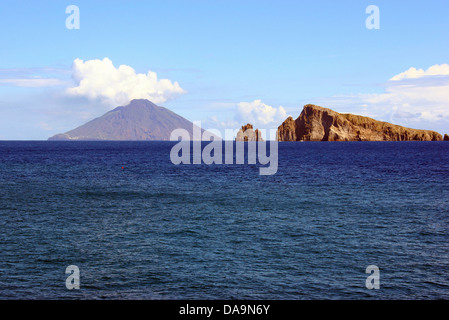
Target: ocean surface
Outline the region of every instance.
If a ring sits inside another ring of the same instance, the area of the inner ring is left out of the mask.
[[[279,144],[279,167],[276,175],[259,176],[259,165],[173,165],[169,159],[173,142],[43,142],[0,142],[0,299],[449,299],[449,142],[356,142],[338,143],[312,142]],[[66,289],[66,268],[74,264],[80,269],[80,290]],[[380,289],[368,290],[365,285],[368,265],[376,265],[380,270]]]

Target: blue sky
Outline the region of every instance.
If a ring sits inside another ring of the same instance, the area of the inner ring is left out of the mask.
[[[449,132],[449,77],[446,66],[449,62],[449,1],[368,1],[356,0],[334,1],[217,1],[162,1],[0,1],[0,112],[0,139],[45,139],[54,134],[67,131],[111,109],[125,100],[112,97],[104,98],[104,89],[83,88],[73,91],[82,79],[98,77],[102,72],[86,71],[85,62],[97,60],[91,66],[103,71],[105,57],[116,67],[124,65],[134,69],[136,74],[156,73],[159,79],[168,79],[171,85],[178,83],[183,92],[164,86],[164,95],[158,103],[193,121],[202,121],[205,127],[238,127],[247,122],[253,122],[258,127],[267,129],[278,126],[286,115],[297,117],[306,103],[314,103],[342,112],[357,113],[416,128],[433,129],[442,133]],[[364,22],[369,15],[364,11],[368,5],[376,5],[380,11],[380,30],[368,30]],[[66,29],[66,7],[72,4],[80,9],[80,30]],[[73,62],[77,59],[84,61],[76,69]],[[395,82],[389,79],[408,71]],[[409,68],[424,69],[415,74]],[[72,77],[76,70],[79,78]]]

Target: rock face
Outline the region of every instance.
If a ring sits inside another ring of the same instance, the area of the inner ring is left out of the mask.
[[[141,99],[137,100],[133,100],[126,106],[118,107],[100,117],[90,121],[83,125],[75,129],[62,134],[58,134],[48,139],[51,140],[149,140],[170,140],[170,134],[175,129],[181,128],[187,130],[192,139],[193,123],[165,108],[158,106],[147,100]]]
[[[252,124],[248,124],[243,126],[242,127],[237,134],[236,139],[236,141],[263,141],[263,139],[259,130],[257,128],[254,132],[253,126]]]
[[[278,131],[277,133],[278,137],[278,141],[298,141],[296,134],[296,124],[294,119],[290,116],[278,127]]]
[[[445,134],[444,137],[444,141],[449,141],[449,135],[447,134]]]
[[[278,141],[442,141],[442,135],[434,131],[411,129],[385,122],[378,121],[367,117],[349,114],[341,114],[329,109],[309,104],[305,106],[299,117],[295,120],[291,117],[285,120],[283,124],[278,128]]]

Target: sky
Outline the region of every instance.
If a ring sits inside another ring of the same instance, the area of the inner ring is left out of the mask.
[[[60,0],[34,1],[0,1],[0,140],[45,140],[54,134],[66,132],[135,98],[146,98],[177,113],[191,121],[200,121],[205,129],[235,129],[249,122],[261,129],[277,128],[288,116],[298,117],[305,104],[312,103],[338,111],[363,115],[413,128],[435,130],[443,134],[449,131],[449,0],[412,1],[350,0],[339,1],[253,0],[79,1],[68,2]],[[74,28],[73,10],[65,11],[70,4],[79,8],[79,28]],[[372,20],[374,12],[366,10],[372,4],[379,9],[378,20]],[[379,29],[367,28],[367,24],[379,21]]]

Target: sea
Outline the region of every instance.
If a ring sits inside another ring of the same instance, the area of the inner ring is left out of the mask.
[[[153,299],[158,300],[197,299],[292,300],[449,299],[449,142],[283,142],[278,145],[278,172],[273,175],[260,175],[260,164],[187,164],[173,165],[169,153],[176,142],[114,142],[0,141],[0,299]],[[75,265],[79,272],[79,289],[69,289],[75,274],[66,269]]]

